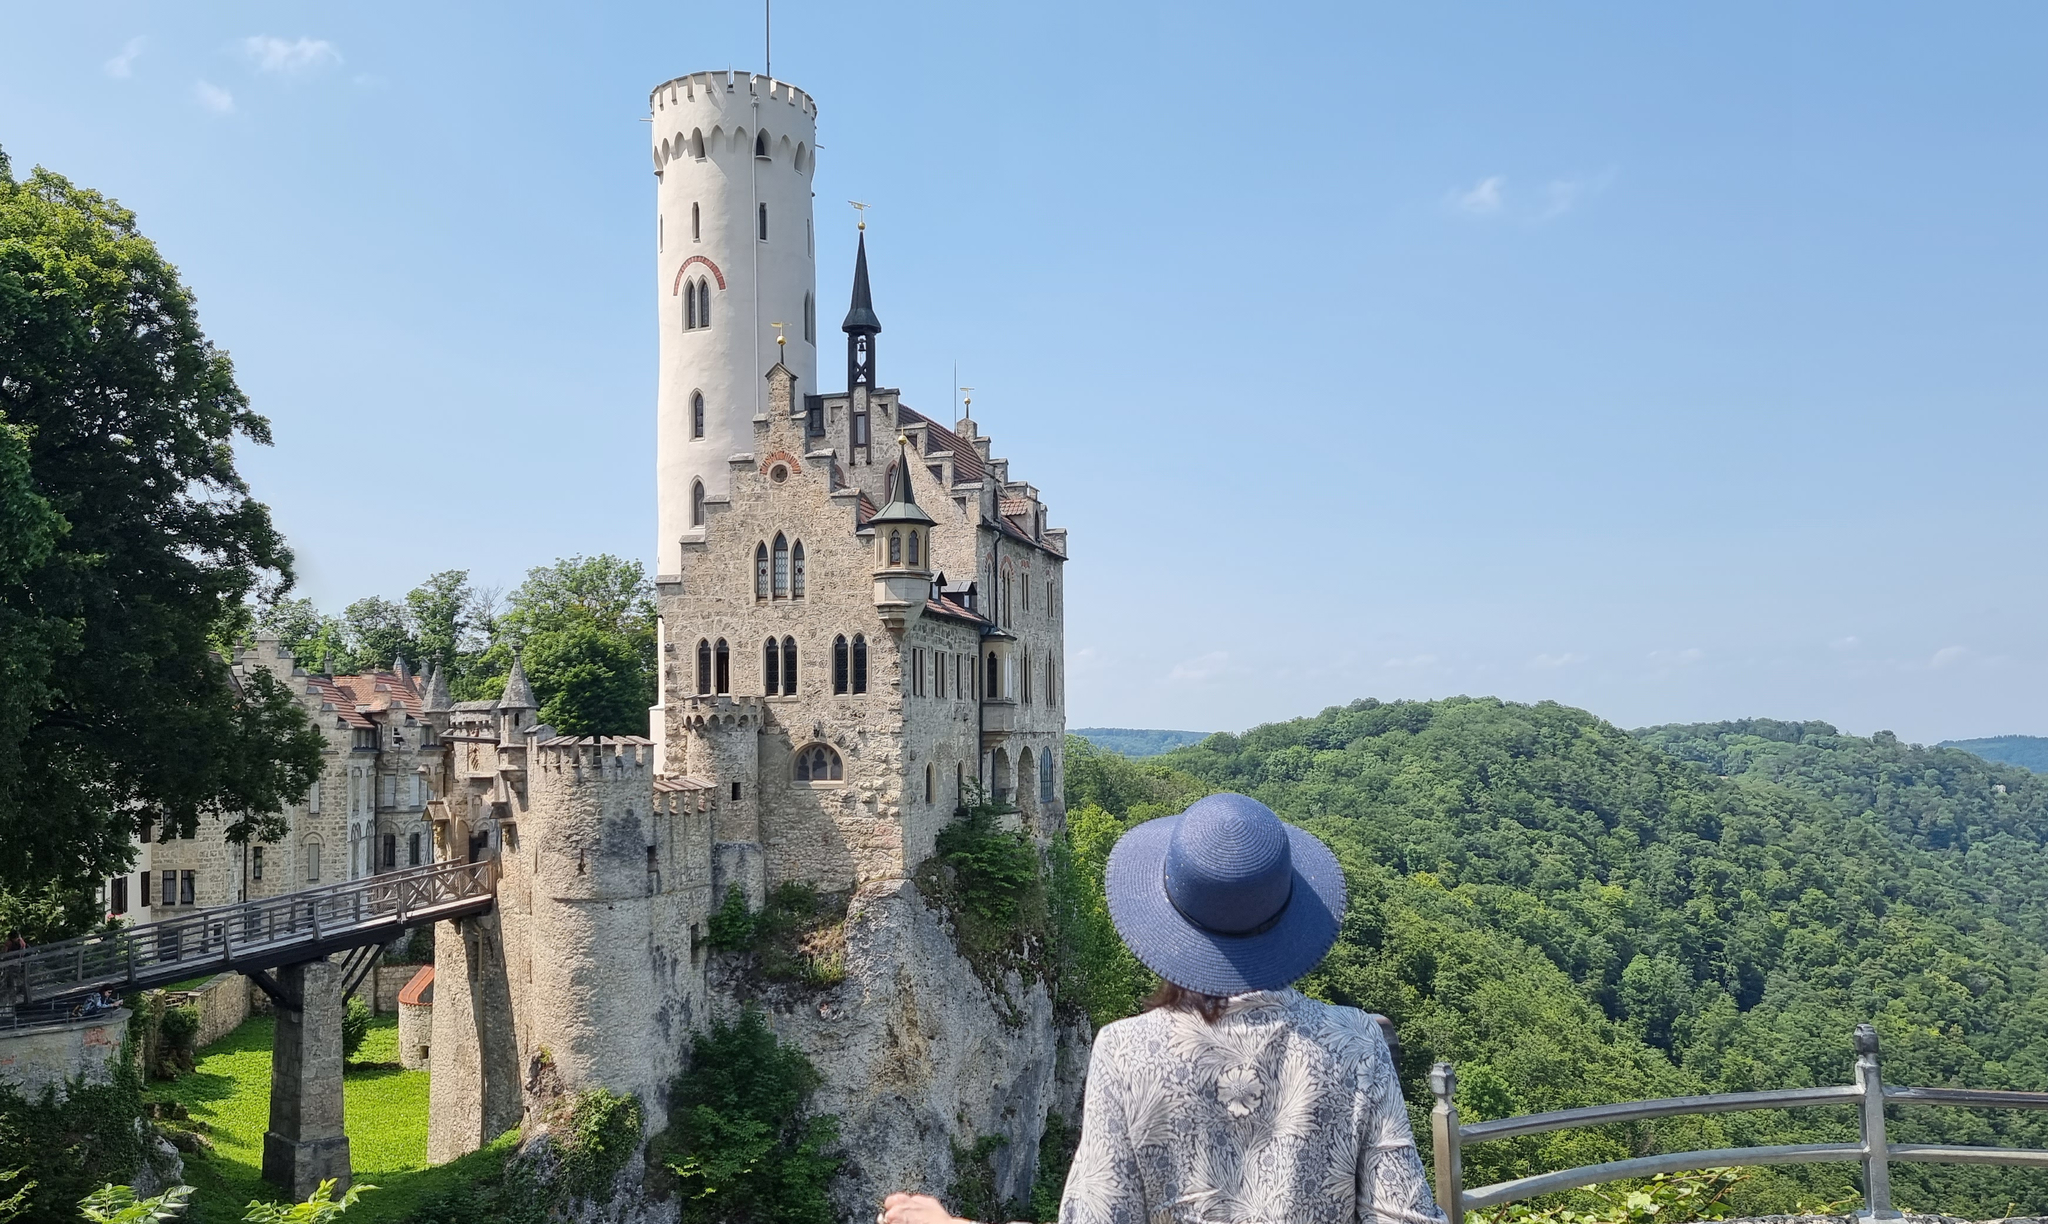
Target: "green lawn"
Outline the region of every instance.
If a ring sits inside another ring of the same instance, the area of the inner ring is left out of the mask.
[[[419,1203],[499,1167],[511,1149],[509,1138],[453,1163],[429,1170],[425,1160],[429,1078],[426,1072],[398,1068],[396,1020],[378,1016],[344,1077],[345,1119],[356,1183],[377,1185],[346,1218],[352,1224],[402,1221]],[[200,1053],[194,1072],[173,1082],[150,1085],[150,1099],[183,1103],[194,1121],[204,1122],[213,1153],[186,1157],[186,1180],[196,1188],[192,1216],[201,1224],[219,1224],[240,1219],[242,1208],[253,1198],[279,1198],[260,1178],[262,1139],[268,1123],[273,1018],[257,1015]]]

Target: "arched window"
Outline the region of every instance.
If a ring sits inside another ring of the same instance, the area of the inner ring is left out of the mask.
[[[914,568],[920,565],[920,553],[919,532],[911,531],[908,536],[908,564]]]
[[[769,238],[768,223],[768,205],[764,202],[758,205],[758,239],[765,242]]]
[[[924,802],[929,805],[933,802],[935,786],[935,768],[929,762],[926,767],[925,774]]]
[[[813,744],[799,750],[795,757],[794,781],[813,783],[835,782],[843,780],[843,765],[839,754],[829,746],[822,744]]]
[[[782,693],[788,697],[796,694],[798,656],[796,643],[792,636],[784,636],[781,647],[782,661]]]
[[[868,689],[868,652],[864,636],[855,634],[852,644],[852,691],[856,694],[865,694]]]
[[[800,540],[793,544],[791,552],[791,594],[793,598],[802,598],[805,594],[805,550]]]
[[[701,218],[700,205],[693,202],[691,209],[691,228],[693,241],[701,241]]]
[[[702,527],[705,522],[705,492],[702,480],[693,481],[691,500],[690,523],[691,527]]]
[[[986,663],[985,690],[986,697],[991,700],[1000,699],[1000,678],[998,658],[995,652],[991,651],[987,656]]]
[[[706,417],[704,400],[701,392],[693,392],[691,398],[691,437],[696,438],[701,438],[705,436],[705,423]]]
[[[1039,802],[1048,803],[1053,801],[1055,796],[1054,783],[1054,764],[1050,751],[1039,756]]]
[[[849,679],[849,658],[848,643],[845,635],[839,635],[834,638],[833,649],[833,693],[842,695],[848,693]]]
[[[693,129],[689,142],[690,156],[701,161],[706,155],[704,141],[701,129]]]
[[[1049,707],[1057,705],[1055,686],[1055,669],[1054,660],[1048,656],[1045,667],[1045,702]]]
[[[757,598],[768,598],[770,594],[769,579],[769,556],[766,544],[757,544],[755,559],[755,593]]]
[[[778,598],[787,597],[790,593],[789,547],[786,538],[778,532],[773,544],[773,595]]]
[[[697,328],[697,319],[695,281],[691,280],[685,283],[684,299],[685,315],[685,330],[693,330]]]
[[[779,644],[775,638],[771,637],[765,641],[763,659],[764,691],[767,696],[777,695],[781,688],[780,671],[780,655]]]
[[[697,282],[698,303],[697,316],[697,327],[702,328],[708,328],[711,324],[711,313],[710,282],[707,277]]]
[[[892,566],[900,565],[902,561],[902,540],[900,532],[892,530],[888,540],[888,563]]]
[[[804,339],[808,342],[815,343],[815,306],[813,294],[807,292],[804,300],[803,329]]]
[[[712,691],[713,677],[712,670],[711,647],[709,641],[700,639],[697,648],[697,691],[699,695],[709,695]]]
[[[719,638],[714,648],[714,671],[715,691],[720,695],[731,694],[731,685],[730,653],[727,641]]]
[[[770,157],[768,139],[765,130],[756,133],[754,156],[764,158]]]
[[[1012,602],[1013,570],[1009,564],[1005,563],[999,576],[998,603],[1001,624],[1008,627],[1012,622]]]

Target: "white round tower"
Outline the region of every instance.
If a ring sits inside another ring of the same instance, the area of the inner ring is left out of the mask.
[[[681,541],[702,528],[702,498],[728,492],[728,457],[752,447],[752,418],[766,409],[766,373],[777,359],[777,322],[788,343],[781,358],[797,377],[797,394],[817,394],[817,307],[811,182],[815,166],[815,102],[800,89],[768,77],[722,71],[697,73],[664,83],[651,94],[653,153],[657,182],[657,291],[660,346],[657,444],[658,574],[681,571]]]

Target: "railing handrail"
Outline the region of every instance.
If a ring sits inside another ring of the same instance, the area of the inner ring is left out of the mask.
[[[1864,1219],[1900,1219],[1890,1200],[1888,1163],[1974,1163],[2048,1167],[2048,1151],[1931,1144],[1890,1144],[1885,1134],[1885,1105],[2048,1109],[2048,1093],[1988,1089],[1895,1087],[1882,1084],[1876,1032],[1867,1024],[1857,1026],[1854,1042],[1857,1053],[1853,1084],[1659,1099],[1575,1108],[1466,1124],[1459,1123],[1455,1102],[1456,1076],[1452,1063],[1435,1063],[1429,1078],[1435,1104],[1431,1116],[1436,1197],[1450,1224],[1464,1224],[1465,1212],[1608,1181],[1720,1167],[1856,1161],[1864,1167]],[[1463,1185],[1463,1146],[1468,1142],[1492,1141],[1557,1130],[1671,1116],[1841,1105],[1858,1105],[1861,1136],[1859,1142],[1777,1145],[1666,1153],[1542,1173],[1468,1190]]]
[[[495,859],[477,861],[447,861],[206,910],[141,926],[0,954],[0,996],[25,1002],[90,989],[138,985],[153,980],[175,980],[176,972],[266,960],[265,953],[347,939],[353,932],[418,925],[493,895],[496,881]]]

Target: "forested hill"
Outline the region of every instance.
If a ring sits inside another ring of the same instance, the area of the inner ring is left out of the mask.
[[[2019,766],[2037,773],[2048,773],[2048,737],[2019,735],[1975,739],[1942,741],[1938,747],[1959,749],[1998,763]]]
[[[1326,837],[1348,865],[1355,898],[1344,937],[1308,989],[1389,1014],[1404,1036],[1403,1074],[1413,1106],[1427,1101],[1422,1072],[1436,1058],[1459,1063],[1461,1104],[1476,1117],[1665,1094],[1845,1082],[1854,1024],[1874,1020],[1883,1037],[1891,1082],[2048,1088],[2048,994],[2032,916],[1984,879],[2017,882],[2038,857],[2038,799],[2020,772],[1899,747],[1912,772],[1859,761],[1893,750],[1809,727],[1797,741],[1757,734],[1755,745],[1667,728],[1634,737],[1574,708],[1459,699],[1424,703],[1359,702],[1309,718],[1211,738],[1147,762],[1124,762],[1081,749],[1068,768],[1077,829],[1089,827],[1088,802],[1141,819],[1207,790],[1244,790]],[[1854,1138],[1848,1111],[1664,1121],[1639,1131],[1481,1145],[1467,1159],[1477,1179],[1660,1148]],[[2048,1178],[2012,1170],[1899,1166],[1900,1202],[1962,1215],[2048,1210]],[[1933,1141],[2048,1145],[2042,1119],[1915,1110],[1897,1130]],[[1744,1209],[1784,1209],[1843,1198],[1851,1169],[1815,1165],[1760,1174],[1744,1192]],[[1868,775],[1870,802],[1852,799]]]

